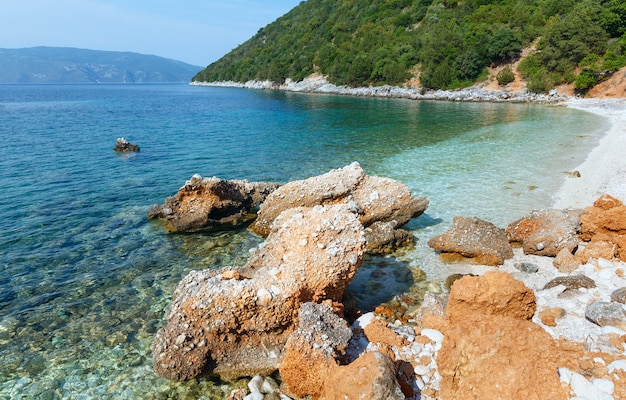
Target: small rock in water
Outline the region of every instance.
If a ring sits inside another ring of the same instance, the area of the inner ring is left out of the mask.
[[[450,290],[453,284],[458,280],[464,277],[465,276],[477,276],[473,274],[463,274],[457,273],[451,275],[446,278],[445,283],[445,287],[449,290]]]
[[[139,146],[131,143],[122,137],[123,138],[117,138],[116,145],[114,148],[115,151],[122,152],[137,152],[140,150]]]
[[[600,326],[606,326],[608,325],[620,328],[626,328],[626,312],[621,304],[612,302],[595,302],[588,305],[585,313],[585,317],[592,322]]]
[[[522,262],[518,263],[515,263],[514,267],[521,271],[527,273],[534,273],[538,272],[539,269],[537,265],[532,263],[526,262]]]
[[[611,296],[611,300],[619,303],[626,304],[626,287],[622,287],[612,292]]]

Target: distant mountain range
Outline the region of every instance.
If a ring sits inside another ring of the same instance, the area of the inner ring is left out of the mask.
[[[0,83],[165,83],[188,82],[202,67],[191,65],[183,62],[151,55],[146,55],[129,52],[102,51],[72,48],[50,47],[35,47],[16,49],[0,49]]]

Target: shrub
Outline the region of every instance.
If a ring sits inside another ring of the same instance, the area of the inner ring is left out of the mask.
[[[504,86],[514,81],[515,79],[515,75],[510,66],[505,66],[496,76],[496,78],[500,86]]]
[[[575,88],[580,91],[586,91],[597,84],[599,80],[598,74],[594,71],[590,69],[583,69],[580,73],[575,79]]]
[[[531,74],[530,74],[527,82],[527,86],[528,90],[534,93],[546,93],[550,91],[553,87],[553,83],[552,79],[549,74],[544,70],[540,70],[536,72]]]

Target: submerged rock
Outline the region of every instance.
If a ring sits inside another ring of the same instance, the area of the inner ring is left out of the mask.
[[[113,149],[118,152],[139,152],[140,150],[139,146],[131,143],[122,137],[123,138],[117,138],[116,142],[116,146]]]
[[[160,376],[179,381],[188,380],[203,374],[216,374],[228,380],[242,376],[268,375],[277,369],[283,357],[284,346],[290,334],[295,330],[301,305],[307,302],[335,304],[341,300],[347,286],[362,263],[365,246],[364,230],[356,215],[345,205],[324,206],[293,208],[281,214],[272,224],[270,235],[255,251],[244,267],[239,279],[224,279],[220,271],[192,271],[179,283],[170,309],[167,314],[167,326],[157,333],[152,349],[155,370]]]
[[[506,236],[505,231],[497,227],[491,223],[478,218],[469,218],[456,216],[454,219],[452,228],[443,234],[435,236],[428,241],[428,245],[435,250],[440,252],[443,259],[452,259],[459,258],[470,259],[480,264],[496,266],[504,264],[504,260],[513,257],[513,251]]]
[[[424,213],[429,203],[428,199],[422,196],[414,197],[407,186],[391,179],[371,176],[366,175],[360,165],[355,162],[343,168],[332,170],[326,174],[288,183],[271,193],[261,206],[257,218],[252,226],[253,230],[262,235],[268,235],[273,220],[282,212],[290,208],[302,206],[309,207],[317,205],[342,203],[347,205],[359,214],[359,220],[366,227],[371,227],[375,222],[394,223],[393,229],[399,229],[411,219]],[[391,242],[408,243],[411,239],[406,235],[401,233],[381,244],[385,252]],[[378,251],[371,246],[373,252]]]
[[[506,229],[506,233],[512,243],[521,245],[525,254],[529,254],[555,257],[562,249],[566,248],[572,254],[577,247],[579,240],[577,235],[580,230],[580,216],[583,210],[559,210],[553,209],[547,210],[533,211],[526,216],[510,224]]]
[[[273,191],[281,185],[277,183],[263,182],[249,182],[245,180],[226,180],[214,177],[206,178],[196,174],[181,188],[175,196],[168,197],[163,205],[153,205],[148,214],[149,219],[158,218],[165,221],[165,225],[168,232],[189,232],[208,231],[234,227],[254,218],[255,208]]]

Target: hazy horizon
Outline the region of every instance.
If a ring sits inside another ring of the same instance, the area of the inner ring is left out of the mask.
[[[300,0],[277,0],[269,3],[253,0],[234,0],[229,2],[207,1],[199,3],[188,0],[182,0],[175,3],[163,1],[150,2],[143,0],[130,3],[119,0],[61,0],[54,2],[42,0],[23,0],[19,2],[0,2],[0,48],[67,47],[92,50],[131,52],[168,58],[203,67],[215,61],[251,37],[261,28],[274,21],[300,3]]]

